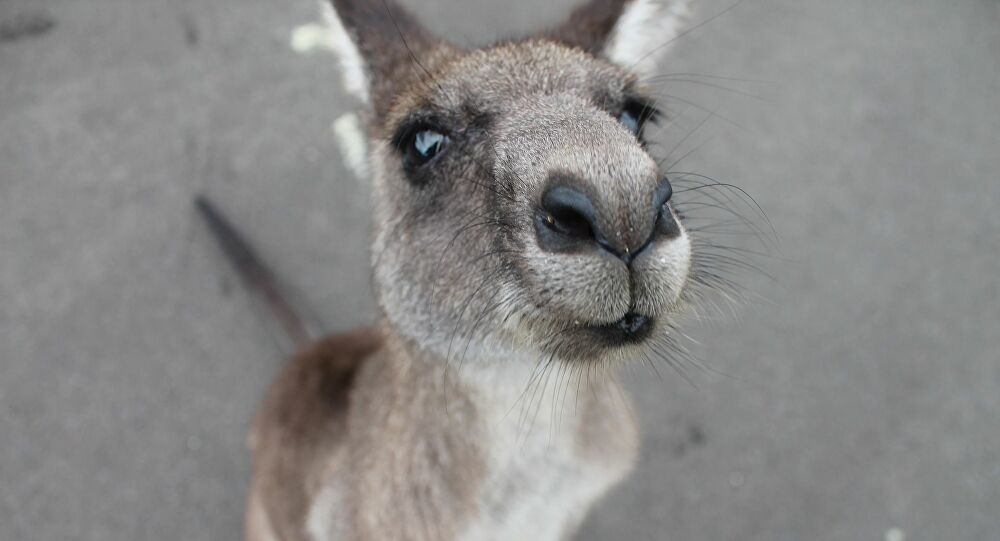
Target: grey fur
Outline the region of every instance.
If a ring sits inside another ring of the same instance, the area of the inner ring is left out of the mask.
[[[376,201],[375,282],[379,303],[396,329],[444,357],[455,341],[511,340],[570,361],[598,361],[602,355],[574,326],[614,322],[633,306],[645,308],[650,316],[666,316],[678,294],[676,269],[657,264],[657,254],[671,246],[661,242],[639,257],[630,271],[619,261],[597,249],[574,255],[553,255],[538,248],[533,223],[549,173],[571,172],[603,210],[600,214],[623,247],[637,248],[649,234],[655,214],[650,204],[662,173],[634,135],[622,127],[614,117],[627,92],[636,92],[639,84],[626,71],[587,54],[549,41],[527,41],[455,56],[428,82],[414,89],[379,131],[391,134],[412,110],[409,103],[448,118],[449,128],[455,130],[453,147],[435,165],[435,178],[427,185],[408,182],[395,150],[385,140],[376,140]]]
[[[571,535],[591,504],[629,471],[639,445],[636,427],[615,375],[618,362],[639,354],[649,344],[614,345],[600,339],[593,330],[635,312],[656,319],[660,333],[677,313],[690,266],[690,244],[682,227],[671,237],[660,237],[627,263],[594,244],[567,251],[545,250],[537,240],[542,196],[556,176],[590,197],[610,249],[631,255],[646,244],[660,221],[677,219],[668,207],[659,221],[654,195],[663,175],[638,138],[617,120],[626,100],[645,92],[636,76],[565,39],[537,38],[465,52],[429,36],[394,3],[387,3],[394,25],[379,17],[377,1],[335,0],[339,20],[353,36],[368,69],[371,110],[369,126],[375,200],[373,263],[375,292],[383,318],[377,330],[332,337],[294,359],[274,385],[253,429],[255,480],[247,508],[248,540],[559,539]],[[452,142],[431,164],[408,167],[401,144],[409,130],[430,128],[446,133]],[[534,430],[538,410],[562,408],[558,393],[539,374],[554,365],[588,391],[573,410],[538,421],[549,429]],[[605,43],[610,29],[591,36],[593,43]],[[590,9],[605,9],[607,2],[594,2]]]

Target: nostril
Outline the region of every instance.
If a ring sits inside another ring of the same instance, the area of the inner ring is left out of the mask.
[[[664,177],[658,185],[654,194],[653,208],[658,212],[661,212],[663,206],[671,199],[673,191],[672,190],[672,185],[668,179]]]
[[[659,234],[669,239],[675,238],[681,235],[680,227],[667,205],[673,195],[672,186],[668,178],[664,178],[657,187],[654,196],[654,210],[656,218],[654,235]]]
[[[661,235],[667,239],[673,239],[679,237],[681,233],[680,225],[668,208],[663,208],[658,216],[655,226],[655,234]]]
[[[586,195],[575,189],[564,186],[558,186],[548,190],[543,196],[542,207],[545,213],[545,223],[551,229],[568,237],[578,240],[596,240],[595,222],[596,214],[593,203]]]
[[[546,220],[546,224],[551,228],[558,232],[576,239],[585,240],[593,240],[595,237],[592,226],[584,216],[572,209],[560,209],[547,211]]]

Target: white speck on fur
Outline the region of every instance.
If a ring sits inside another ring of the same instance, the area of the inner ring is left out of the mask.
[[[322,0],[321,5],[322,14],[328,28],[330,49],[334,52],[339,59],[344,88],[350,93],[365,103],[369,102],[368,79],[366,72],[366,64],[353,38],[340,19],[331,2]]]
[[[355,113],[347,113],[337,119],[332,126],[341,154],[346,163],[359,180],[367,179],[369,173],[367,149],[366,141],[360,120]]]
[[[623,67],[628,68],[642,76],[651,75],[661,57],[669,48],[670,41],[679,35],[690,14],[689,0],[632,0],[626,7],[624,12],[616,24],[605,48],[605,56],[611,61]]]

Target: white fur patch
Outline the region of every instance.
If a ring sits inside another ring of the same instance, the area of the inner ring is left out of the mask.
[[[489,541],[513,539],[528,539],[536,541],[557,541],[568,537],[595,501],[626,474],[632,463],[632,456],[621,456],[619,460],[589,461],[579,456],[577,437],[581,422],[586,421],[572,392],[578,386],[569,374],[541,379],[537,357],[526,353],[524,358],[492,358],[486,352],[487,364],[467,368],[460,373],[466,385],[478,390],[480,398],[479,411],[487,427],[487,477],[477,500],[478,513],[457,538],[462,541]]]
[[[671,297],[670,302],[675,302],[680,296],[690,272],[692,247],[690,237],[682,227],[680,236],[672,241],[665,243],[654,251],[654,256],[657,262],[658,267],[667,271],[661,273]]]
[[[366,139],[359,116],[354,113],[347,113],[337,119],[332,126],[340,151],[345,162],[360,181],[368,178],[369,171]]]
[[[336,482],[328,482],[314,500],[309,510],[306,522],[306,529],[308,534],[313,541],[329,541],[347,538],[347,531],[343,522],[345,518],[343,512],[344,506],[343,497],[336,487]]]
[[[323,51],[334,52],[334,45],[332,35],[327,26],[314,23],[310,23],[295,27],[292,31],[290,39],[290,46],[293,51],[300,54],[311,54],[318,51]]]
[[[605,48],[604,55],[611,61],[644,76],[652,74],[659,60],[669,48],[669,43],[679,35],[690,15],[690,0],[632,0],[625,8],[624,12],[616,24]]]
[[[343,24],[330,1],[321,1],[321,10],[328,29],[330,50],[338,57],[341,69],[341,73],[344,89],[365,103],[369,102],[369,82],[366,72],[367,66],[352,36]]]

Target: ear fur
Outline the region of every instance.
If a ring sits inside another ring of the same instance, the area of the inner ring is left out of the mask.
[[[652,75],[661,56],[669,49],[668,44],[681,33],[690,15],[690,0],[591,0],[586,4],[576,9],[565,24],[550,32],[550,37],[607,59],[642,76]]]
[[[370,102],[368,68],[354,39],[343,24],[332,3],[328,0],[320,0],[320,8],[330,36],[330,45],[339,62],[343,86],[346,91],[366,104]]]
[[[339,59],[345,88],[348,92],[374,107],[377,114],[397,85],[405,84],[414,75],[413,56],[421,57],[443,43],[427,33],[411,14],[392,0],[320,0],[322,11],[330,32],[332,48]]]

